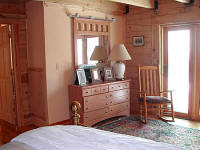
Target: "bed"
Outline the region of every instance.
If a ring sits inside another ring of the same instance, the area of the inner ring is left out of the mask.
[[[20,135],[15,138],[9,143],[0,147],[0,150],[129,150],[127,149],[134,150],[182,150],[182,148],[177,147],[173,145],[162,143],[157,142],[141,138],[127,135],[119,134],[111,132],[100,130],[93,128],[74,125],[68,125],[66,126],[62,125],[53,126],[43,127],[26,132]]]

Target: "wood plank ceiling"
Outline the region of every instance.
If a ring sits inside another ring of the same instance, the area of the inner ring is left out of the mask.
[[[43,1],[47,2],[58,3],[64,5],[69,8],[78,7],[85,11],[91,11],[91,10],[100,12],[113,15],[123,15],[125,11],[125,5],[130,5],[147,8],[154,8],[154,4],[155,0],[32,0],[35,1]],[[188,3],[192,0],[173,0],[175,1],[183,3]],[[30,0],[25,0],[28,1],[32,1]]]
[[[103,3],[109,5],[109,1],[110,2],[114,2],[119,3],[132,5],[146,8],[154,8],[154,0],[83,0],[85,1],[81,0],[34,0],[37,1],[45,1],[57,3],[64,4],[72,4],[72,3],[76,4],[83,5],[87,3],[88,6],[88,3],[93,3],[94,8],[96,4],[101,3]],[[175,0],[175,1],[183,3],[190,3],[190,0]],[[94,4],[95,2],[95,5]],[[111,4],[113,3],[110,3]]]

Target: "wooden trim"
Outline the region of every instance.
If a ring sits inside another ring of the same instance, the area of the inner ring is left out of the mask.
[[[44,72],[44,69],[42,68],[34,67],[30,67],[29,66],[28,71],[33,72]]]
[[[9,19],[13,19],[16,20],[14,19],[20,20],[18,19],[25,20],[26,19],[26,15],[20,14],[14,14],[4,13],[0,13],[1,16],[0,15],[0,19],[2,17],[3,18]]]
[[[111,22],[111,21],[94,20],[89,19],[75,18],[74,19],[74,34],[83,35],[107,35],[109,34],[109,30],[108,27]]]

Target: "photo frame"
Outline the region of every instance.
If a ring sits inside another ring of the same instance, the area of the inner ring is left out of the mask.
[[[87,82],[86,79],[85,73],[84,69],[77,69],[76,72],[78,80],[79,85],[84,86],[85,86]]]
[[[101,83],[102,82],[99,68],[91,68],[90,70],[92,79],[92,83]]]
[[[105,67],[104,70],[104,80],[107,81],[114,81],[115,80],[113,70],[111,67]]]
[[[144,36],[133,36],[133,45],[136,46],[144,46]]]

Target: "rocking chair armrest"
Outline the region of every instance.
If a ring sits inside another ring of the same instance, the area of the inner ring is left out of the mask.
[[[173,103],[173,95],[172,97],[174,90],[169,90],[167,91],[162,91],[159,93],[170,93],[170,99]]]

